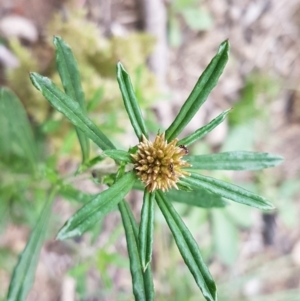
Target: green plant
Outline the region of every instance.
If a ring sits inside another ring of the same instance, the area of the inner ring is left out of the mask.
[[[212,301],[217,299],[216,285],[201,256],[200,250],[195,240],[170,201],[177,201],[208,208],[225,206],[227,199],[263,210],[270,210],[274,208],[265,198],[232,184],[199,174],[197,170],[257,170],[277,165],[283,160],[280,156],[264,153],[242,152],[227,152],[218,154],[189,156],[187,147],[203,137],[221,123],[229,112],[225,111],[206,125],[181,140],[177,138],[204,102],[220,77],[227,62],[229,53],[229,44],[227,40],[221,44],[217,53],[199,79],[196,85],[173,122],[163,133],[158,132],[153,143],[149,140],[149,136],[130,78],[121,63],[117,63],[117,78],[127,113],[138,140],[138,144],[127,151],[116,149],[112,141],[86,116],[85,105],[77,65],[70,48],[61,38],[55,36],[56,58],[58,70],[65,92],[61,91],[51,80],[36,73],[31,73],[30,77],[33,84],[51,104],[54,108],[66,116],[76,128],[82,151],[82,164],[78,171],[82,172],[106,156],[114,160],[118,168],[116,173],[107,173],[102,181],[109,187],[91,199],[66,222],[57,235],[57,239],[63,240],[83,234],[105,215],[117,207],[120,212],[126,236],[132,279],[133,292],[136,300],[154,300],[154,289],[151,268],[153,234],[154,206],[156,201],[171,231],[180,252],[185,262],[206,300]],[[62,193],[62,182],[55,177],[52,181],[53,187],[48,201],[36,227],[33,231],[28,243],[19,260],[14,272],[8,294],[8,300],[23,300],[30,287],[46,223],[45,212],[50,212],[50,205],[55,193]],[[138,225],[127,202],[123,199],[131,189],[144,190],[143,204],[140,224]],[[89,138],[104,152],[98,158],[89,159]]]
[[[196,0],[176,0],[171,2],[169,7],[168,14],[169,38],[170,45],[174,47],[178,47],[182,44],[183,40],[182,25],[180,21],[183,20],[185,25],[189,27],[191,30],[198,31],[206,31],[210,29],[213,25],[213,21],[212,17],[209,12],[204,5],[200,1]]]

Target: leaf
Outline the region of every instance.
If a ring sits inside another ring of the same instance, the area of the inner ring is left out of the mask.
[[[185,160],[192,165],[191,169],[214,170],[257,170],[272,167],[280,164],[284,160],[281,156],[273,154],[243,151],[238,151],[234,152],[226,152],[215,154],[202,155],[194,156],[189,156],[185,157]]]
[[[216,286],[212,277],[201,256],[199,248],[196,242],[188,229],[170,202],[167,201],[163,193],[157,190],[156,195],[157,204],[160,208],[162,213],[164,216],[172,233],[182,257],[193,276],[198,286],[202,292],[206,300],[211,301],[217,300]]]
[[[20,100],[7,88],[1,88],[0,92],[0,157],[5,161],[10,159],[12,155],[17,155],[24,156],[30,163],[32,169],[36,169],[37,157],[37,149],[32,130],[25,110]]]
[[[193,90],[184,104],[173,122],[170,126],[166,131],[166,140],[171,141],[178,136],[198,111],[200,107],[206,100],[208,96],[217,83],[219,78],[221,75],[228,60],[229,52],[229,43],[226,39],[219,47],[218,52],[207,67],[198,80]]]
[[[74,101],[78,102],[83,112],[86,112],[85,106],[84,93],[82,89],[79,71],[77,65],[77,63],[72,52],[71,48],[60,37],[54,36],[53,42],[56,48],[56,61],[58,72],[60,76],[64,89],[67,95]],[[80,129],[76,128],[76,132],[79,140],[82,152],[82,161],[85,162],[88,160],[89,154],[89,141],[87,137]]]
[[[136,179],[134,172],[129,172],[123,176],[115,183],[111,187],[97,195],[96,197],[86,204],[73,215],[65,224],[59,232],[56,239],[62,240],[73,237],[82,235],[86,231],[94,224],[108,213],[114,209],[117,205],[127,194],[131,189]]]
[[[141,263],[144,271],[146,270],[148,265],[151,261],[152,257],[153,232],[154,224],[154,199],[155,195],[153,193],[149,193],[145,187],[144,193],[143,204],[141,216],[141,220],[139,230],[139,251],[141,259]]]
[[[49,78],[42,76],[36,73],[30,73],[30,78],[33,84],[38,90],[42,92],[43,96],[47,99],[54,108],[66,116],[75,126],[79,128],[94,142],[103,150],[115,148],[111,141],[103,134],[100,130],[85,114],[78,103],[73,101],[70,97],[65,94],[56,86],[53,83]]]
[[[138,245],[138,227],[131,211],[127,203],[123,199],[118,205],[122,218],[123,225],[125,230],[127,245],[130,263],[130,268],[132,277],[133,291],[136,301],[150,301],[154,300],[154,290],[152,274],[150,264],[143,274],[143,268],[141,263]]]
[[[199,140],[205,136],[221,123],[222,123],[228,114],[231,110],[232,109],[229,109],[223,112],[207,124],[204,126],[200,128],[193,133],[186,137],[182,139],[177,142],[177,145],[183,145],[188,146]]]
[[[189,186],[181,182],[177,182],[179,188],[184,187],[186,188],[184,190],[180,190],[172,189],[164,193],[168,199],[168,200],[186,204],[202,208],[221,207],[225,207],[226,203],[221,196],[217,195],[206,190],[207,189],[198,188],[191,190],[190,188],[188,189]],[[133,186],[133,190],[134,189],[142,191],[144,190],[144,186],[138,179]]]
[[[130,78],[128,74],[120,62],[118,62],[117,67],[117,78],[122,95],[125,107],[128,115],[137,137],[141,141],[143,134],[148,139],[148,133],[140,108],[138,104],[132,84]]]
[[[265,210],[269,210],[274,209],[274,206],[265,199],[265,198],[255,194],[236,185],[232,184],[219,180],[192,172],[190,176],[182,179],[181,181],[189,185],[194,188],[199,189],[197,188],[206,189],[211,192],[233,201],[246,205],[260,209]]]
[[[165,193],[166,196],[168,200],[186,204],[202,208],[223,207],[225,207],[226,203],[220,196],[212,193],[204,189],[203,189],[198,188],[191,191],[185,191],[172,189]]]
[[[119,161],[121,161],[127,163],[132,163],[132,158],[128,152],[122,150],[118,150],[112,149],[114,150],[107,150],[103,152],[103,154],[108,156],[114,160]]]
[[[9,288],[7,297],[7,301],[21,301],[25,300],[28,293],[32,286],[34,279],[35,272],[38,262],[40,252],[44,239],[47,228],[48,222],[55,193],[55,190],[53,190],[41,213],[36,225],[32,232],[25,248],[19,257],[18,263],[15,267],[11,280]]]

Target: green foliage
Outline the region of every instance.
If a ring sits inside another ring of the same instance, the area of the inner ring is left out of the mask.
[[[127,131],[130,124],[126,118],[125,112],[121,108],[122,98],[114,77],[116,64],[120,58],[133,76],[133,84],[140,103],[144,109],[154,102],[157,97],[156,82],[155,78],[146,65],[146,61],[154,46],[155,40],[149,35],[141,33],[130,34],[125,37],[117,37],[105,38],[99,34],[97,25],[87,20],[85,11],[69,8],[67,21],[60,13],[56,15],[47,27],[47,38],[43,41],[43,45],[29,49],[23,46],[16,40],[9,40],[10,47],[19,60],[19,67],[9,71],[6,75],[8,84],[21,100],[28,114],[35,123],[41,126],[42,133],[48,136],[48,140],[53,151],[60,151],[70,132],[69,124],[65,122],[57,112],[52,110],[47,102],[43,101],[42,95],[36,91],[28,78],[28,72],[34,70],[48,77],[61,88],[67,89],[66,94],[72,98],[75,90],[71,88],[72,82],[68,86],[67,72],[61,74],[61,65],[70,63],[77,70],[76,60],[81,72],[72,72],[73,87],[77,87],[77,101],[82,103],[84,90],[86,111],[93,111],[92,120],[109,134],[118,135]],[[70,53],[66,45],[62,40],[57,39],[52,47],[52,36],[60,35],[71,47],[76,61],[68,55],[63,56],[69,60],[58,60],[57,70],[54,63],[55,55],[62,56],[63,52]],[[68,144],[72,150],[67,156],[76,157],[81,153],[76,140],[69,139]],[[87,150],[82,155],[86,159],[88,151],[88,144],[83,137],[79,140],[80,146]],[[59,47],[60,51],[55,51],[55,47]],[[60,85],[60,77],[63,81]]]
[[[50,193],[49,199],[46,203],[37,223],[30,237],[24,250],[21,254],[18,262],[14,270],[11,280],[7,297],[7,301],[18,301],[25,300],[28,293],[32,286],[39,257],[40,250],[42,246],[45,236],[47,230],[47,226],[50,215],[53,199],[55,195],[55,190]]]
[[[54,44],[56,48],[56,56],[57,68],[66,94],[75,101],[78,102],[83,112],[85,112],[86,108],[83,89],[82,90],[80,77],[76,61],[70,48],[62,39],[58,37],[54,37]],[[84,163],[88,160],[89,156],[89,143],[88,139],[80,129],[76,128],[77,135],[81,146],[82,158],[82,162]]]
[[[146,270],[149,263],[151,262],[152,258],[153,231],[154,225],[154,206],[155,196],[153,193],[149,193],[145,188],[144,195],[143,206],[142,208],[140,225],[139,230],[139,246],[140,250],[139,251],[141,259],[141,263],[144,271]]]
[[[22,158],[22,163],[23,167],[29,164],[28,168],[33,171],[36,169],[37,157],[37,146],[34,139],[32,130],[23,106],[17,97],[9,90],[5,88],[0,88],[0,129],[1,127],[0,136],[0,156],[2,163],[9,165],[15,165],[15,157]]]
[[[118,205],[119,209],[121,215],[126,236],[128,252],[130,261],[130,267],[132,278],[133,288],[133,292],[136,300],[143,301],[154,301],[154,289],[152,276],[151,267],[149,267],[145,270],[142,264],[139,251],[138,240],[138,226],[128,205],[123,199]]]
[[[223,42],[214,58],[200,77],[193,90],[175,119],[166,132],[166,140],[161,143],[157,153],[173,157],[173,153],[163,154],[164,145],[173,140],[174,148],[167,148],[168,152],[175,152],[182,157],[184,152],[187,161],[191,162],[194,166],[187,167],[178,182],[178,191],[172,190],[164,192],[157,189],[150,192],[143,186],[144,194],[140,225],[137,225],[128,203],[124,199],[131,189],[141,189],[141,180],[136,166],[132,168],[132,154],[149,142],[143,140],[127,152],[123,150],[117,150],[109,138],[87,116],[79,81],[79,72],[70,49],[61,38],[55,37],[56,51],[56,58],[60,76],[66,93],[62,92],[51,80],[36,73],[31,73],[30,77],[33,84],[56,110],[62,113],[79,131],[78,140],[91,139],[104,152],[99,156],[88,161],[87,150],[82,146],[84,162],[77,174],[105,160],[106,155],[115,161],[115,171],[104,170],[102,181],[109,187],[96,195],[82,194],[71,187],[51,167],[46,174],[46,180],[60,193],[85,203],[73,216],[69,218],[59,232],[57,238],[62,240],[81,235],[90,229],[106,215],[118,206],[126,236],[133,290],[136,301],[154,301],[154,291],[151,267],[152,248],[154,228],[154,200],[157,203],[171,231],[183,259],[206,300],[211,301],[217,300],[217,292],[215,283],[203,259],[196,241],[169,200],[172,200],[204,208],[223,207],[226,199],[264,210],[269,210],[275,208],[265,198],[230,183],[199,174],[199,169],[219,169],[252,170],[278,165],[283,159],[279,156],[262,153],[234,152],[202,156],[189,156],[184,145],[176,146],[177,138],[205,101],[221,75],[227,62],[229,53],[229,41]],[[117,78],[123,98],[124,106],[139,142],[143,134],[146,138],[149,134],[128,74],[119,62],[117,68]],[[189,136],[182,139],[190,144],[207,134],[223,120],[228,111],[227,110],[207,125]],[[216,234],[220,232],[223,215],[219,216],[220,209],[214,214]],[[153,158],[150,152],[146,152],[140,161],[150,162]],[[171,174],[177,172],[172,163],[168,167]],[[12,281],[11,290],[17,289],[17,283]],[[91,44],[97,50],[97,45],[91,43],[89,51],[92,59]],[[16,271],[13,279],[23,276]],[[227,244],[225,258],[230,251]],[[149,166],[141,165],[145,169],[149,171]],[[171,181],[170,178],[166,179],[161,178],[161,181]],[[36,252],[33,260],[37,260],[38,252]],[[146,180],[153,181],[154,177]],[[106,57],[108,62],[111,57]]]
[[[218,80],[222,73],[228,60],[229,52],[229,45],[228,41],[224,41],[219,47],[218,51],[216,55],[211,61],[210,63],[199,78],[196,84],[191,93],[186,101],[183,105],[173,122],[166,131],[166,139],[170,141],[177,137],[194,116],[201,106],[206,100],[209,94],[216,85]]]
[[[208,30],[212,27],[213,23],[212,17],[208,11],[200,1],[194,0],[175,0],[170,4],[169,11],[169,39],[171,46],[176,47],[180,46],[183,40],[182,35],[182,28],[181,24],[180,19],[183,19],[185,24],[191,29],[197,31],[203,31]]]
[[[283,161],[283,158],[280,156],[267,153],[258,153],[252,152],[241,151],[237,152],[227,152],[215,154],[202,155],[194,156],[189,156],[186,161],[191,164],[193,169],[208,170],[256,170],[263,169],[275,166],[279,164]]]
[[[185,262],[193,276],[197,284],[201,290],[206,300],[212,301],[217,299],[216,286],[212,277],[201,256],[199,248],[196,242],[176,211],[171,204],[166,200],[164,196],[161,192],[157,192],[156,197],[157,203],[161,210],[166,220],[173,235],[179,250]]]
[[[61,240],[73,237],[82,235],[88,229],[105,215],[114,209],[119,202],[124,198],[131,189],[133,184],[135,180],[135,176],[131,171],[122,177],[114,184],[108,189],[98,195],[79,210],[73,217],[69,219],[59,232],[56,238]]]

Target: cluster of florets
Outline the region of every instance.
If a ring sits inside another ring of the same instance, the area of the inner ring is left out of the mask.
[[[174,139],[169,144],[165,139],[165,134],[163,133],[157,135],[153,143],[148,140],[143,136],[141,141],[138,145],[138,151],[134,154],[131,155],[134,161],[134,167],[140,179],[145,185],[150,193],[157,189],[164,191],[166,191],[173,187],[178,190],[177,183],[180,177],[191,175],[182,169],[184,167],[188,167],[191,165],[182,159],[188,152],[187,148],[183,145],[177,146],[178,139]]]

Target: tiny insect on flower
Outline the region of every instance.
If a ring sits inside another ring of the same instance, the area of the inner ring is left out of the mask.
[[[189,153],[188,148],[184,145],[179,145],[179,147],[183,149],[185,151],[185,155],[187,155]]]
[[[153,143],[143,136],[141,141],[138,145],[138,150],[135,154],[131,154],[134,161],[134,168],[138,176],[150,192],[159,189],[163,191],[167,191],[173,187],[178,189],[176,182],[177,183],[180,177],[188,176],[191,174],[181,169],[184,167],[188,167],[191,165],[182,159],[182,157],[187,154],[186,149],[176,145],[179,139],[175,139],[168,143],[165,139],[165,133],[157,135]]]

